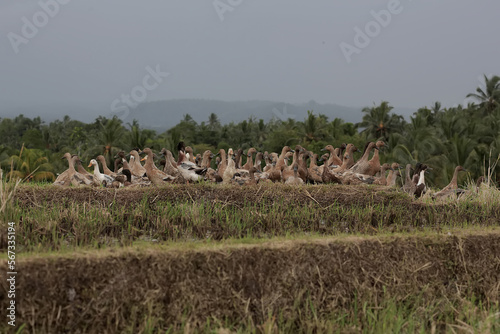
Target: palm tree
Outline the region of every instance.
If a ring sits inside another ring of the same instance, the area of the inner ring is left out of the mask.
[[[53,168],[44,155],[43,151],[35,149],[23,149],[22,147],[20,154],[11,156],[8,163],[12,166],[12,170],[7,175],[7,177],[20,179],[27,182],[34,181],[38,182],[43,181],[52,181],[56,178],[51,171]]]
[[[138,120],[134,119],[132,124],[128,123],[130,129],[129,136],[129,142],[130,147],[134,148],[138,147],[138,148],[142,149],[146,147],[148,142],[154,137],[155,137],[156,133],[154,130],[141,129]]]
[[[307,110],[308,116],[302,123],[301,121],[299,129],[299,134],[302,138],[302,143],[306,144],[324,139],[326,136],[326,132],[328,124],[327,121],[327,117],[324,115],[315,116],[313,111]]]
[[[111,166],[112,158],[121,148],[123,140],[122,140],[125,130],[122,125],[122,121],[116,116],[114,115],[112,119],[100,118],[97,120],[100,125],[100,129],[97,136],[97,146],[98,152],[104,156],[108,165]]]
[[[208,121],[208,127],[211,131],[215,131],[220,129],[221,125],[217,115],[215,113],[211,113],[209,116]]]
[[[467,95],[467,98],[473,98],[480,102],[480,107],[485,111],[483,112],[487,114],[491,113],[494,109],[498,107],[500,102],[500,76],[493,76],[489,79],[485,74],[484,76],[484,82],[485,80],[484,90],[481,86],[476,88],[476,93],[471,93]]]
[[[391,114],[392,107],[387,101],[383,101],[379,106],[374,106],[370,108],[366,107],[361,111],[365,114],[361,123],[357,124],[360,128],[366,128],[362,131],[366,136],[367,138],[388,140],[390,134],[396,132],[400,132],[403,124],[404,124],[404,120],[402,116]]]

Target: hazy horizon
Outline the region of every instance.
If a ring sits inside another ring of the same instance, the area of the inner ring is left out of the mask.
[[[0,117],[13,110],[63,108],[92,111],[106,115],[125,108],[133,109],[141,101],[156,101],[178,99],[202,99],[228,101],[272,101],[296,104],[310,101],[359,108],[388,100],[396,109],[420,108],[440,101],[445,108],[463,103],[466,95],[479,86],[483,74],[495,74],[499,52],[489,33],[500,29],[496,14],[500,9],[500,3],[488,0],[471,3],[446,0],[437,3],[406,0],[372,1],[368,3],[333,3],[323,0],[305,4],[296,0],[278,0],[273,2],[236,0],[151,2],[138,3],[127,0],[102,2],[91,0],[83,2],[64,0],[20,1],[8,0],[0,3],[0,50],[2,78],[0,82]]]

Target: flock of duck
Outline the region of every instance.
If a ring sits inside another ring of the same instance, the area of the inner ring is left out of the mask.
[[[54,184],[60,186],[92,185],[117,188],[122,187],[139,187],[172,183],[185,183],[207,181],[226,184],[249,185],[265,182],[280,182],[297,185],[308,183],[316,184],[323,183],[333,183],[350,185],[363,184],[373,184],[389,187],[397,187],[397,178],[401,176],[399,163],[381,164],[379,153],[386,145],[383,141],[367,142],[360,160],[354,161],[354,152],[362,152],[352,144],[342,144],[338,149],[330,145],[321,150],[326,152],[321,157],[299,145],[292,149],[288,146],[283,147],[280,153],[257,152],[256,148],[249,148],[245,154],[241,148],[235,152],[230,148],[227,152],[221,148],[216,155],[209,150],[195,156],[192,149],[182,142],[178,143],[178,157],[176,161],[171,151],[162,148],[160,153],[163,157],[158,168],[153,161],[157,157],[149,147],[143,150],[135,149],[128,154],[122,151],[115,155],[114,172],[108,168],[105,158],[101,155],[90,161],[88,167],[93,167],[93,174],[86,170],[78,156],[67,153],[62,157],[68,161],[69,168],[58,176]],[[416,166],[407,165],[402,190],[419,198],[426,193],[425,174],[431,170],[427,165],[417,163]],[[464,190],[458,188],[457,179],[459,171],[466,171],[463,167],[457,166],[450,184],[431,196],[444,197],[463,194]],[[211,168],[214,157],[216,168]],[[246,155],[246,161],[243,165],[243,155]],[[102,166],[102,173],[99,165],[99,161]],[[318,162],[324,163],[318,167]]]

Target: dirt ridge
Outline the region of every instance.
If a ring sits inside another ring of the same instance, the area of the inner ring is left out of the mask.
[[[319,317],[331,312],[352,309],[354,302],[377,306],[385,298],[392,298],[402,303],[411,303],[414,295],[428,301],[443,298],[451,300],[471,296],[484,305],[498,303],[500,299],[500,235],[495,232],[474,235],[431,238],[417,236],[389,238],[382,241],[375,238],[353,242],[331,241],[293,244],[276,248],[261,246],[256,247],[177,252],[129,252],[100,257],[49,258],[21,261],[18,265],[18,322],[27,324],[28,331],[36,328],[38,333],[73,332],[97,333],[122,331],[130,327],[139,333],[146,319],[156,318],[156,326],[163,329],[187,321],[195,328],[203,326],[208,319],[226,319],[230,324],[250,320],[257,324],[262,323],[272,314],[291,315],[299,309],[313,305]],[[5,289],[0,289],[0,313],[2,317],[6,306]],[[5,262],[0,262],[0,270],[5,272]]]

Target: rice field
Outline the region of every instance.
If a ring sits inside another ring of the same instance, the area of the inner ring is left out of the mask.
[[[317,185],[293,186],[279,184],[242,187],[209,184],[179,185],[141,189],[71,188],[63,189],[45,185],[14,185],[3,182],[1,195],[1,229],[6,230],[8,221],[16,222],[16,246],[19,276],[17,283],[17,325],[16,332],[1,322],[0,332],[41,333],[193,333],[198,332],[237,333],[275,333],[296,332],[367,333],[491,333],[500,332],[500,192],[494,188],[473,189],[460,198],[437,202],[428,197],[417,200],[398,190],[374,186]],[[7,306],[6,285],[2,282],[0,305],[3,313]],[[7,235],[2,233],[0,239],[2,254],[7,250]],[[7,262],[4,257],[0,262],[0,272],[7,272]]]

